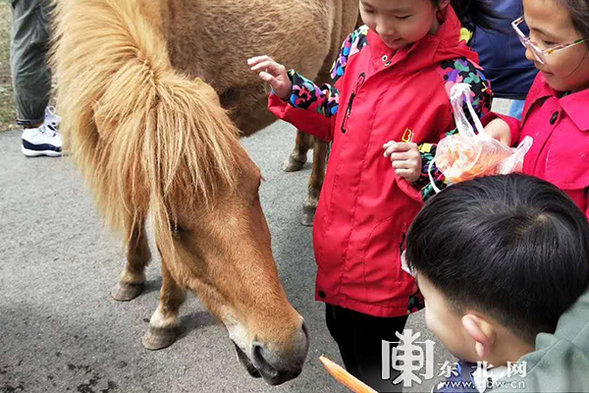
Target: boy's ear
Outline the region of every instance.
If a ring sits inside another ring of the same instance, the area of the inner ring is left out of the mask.
[[[445,8],[450,4],[451,0],[441,0],[438,4],[438,8],[439,10],[443,10]]]
[[[467,314],[462,317],[462,323],[465,330],[475,342],[475,349],[478,356],[482,359],[487,358],[491,353],[495,340],[495,330],[493,326],[483,318],[474,314]]]

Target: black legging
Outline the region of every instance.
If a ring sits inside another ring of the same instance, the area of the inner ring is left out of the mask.
[[[379,392],[402,392],[402,385],[393,385],[392,381],[396,379],[399,374],[391,369],[391,379],[382,380],[382,340],[393,342],[400,341],[395,333],[403,331],[407,320],[407,316],[387,318],[374,317],[337,306],[326,304],[326,323],[331,335],[337,343],[347,371],[361,380]]]

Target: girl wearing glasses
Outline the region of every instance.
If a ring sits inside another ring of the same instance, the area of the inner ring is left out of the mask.
[[[589,35],[589,0],[523,0],[524,16],[514,21],[512,25],[526,49],[526,56],[540,71],[528,95],[525,106],[522,121],[492,113],[484,118],[485,130],[492,134],[511,133],[511,141],[514,146],[530,134],[534,140],[534,145],[525,158],[523,172],[540,177],[553,183],[566,192],[588,216],[589,213],[589,48],[587,39]],[[521,30],[522,24],[527,24],[531,34],[527,37]]]

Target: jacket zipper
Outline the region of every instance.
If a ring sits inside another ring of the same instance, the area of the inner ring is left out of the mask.
[[[405,244],[407,233],[407,225],[404,223],[402,226],[402,236],[400,244],[399,242],[400,255],[402,255],[405,250]]]
[[[347,130],[346,130],[345,126],[347,121],[351,114],[353,104],[354,100],[358,93],[358,92],[364,83],[365,79],[365,74],[363,71],[358,77],[357,81],[348,103],[344,119],[342,123],[341,128],[342,133],[346,133]]]

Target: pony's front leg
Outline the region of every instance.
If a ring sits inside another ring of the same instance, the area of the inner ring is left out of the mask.
[[[118,301],[129,301],[139,296],[143,290],[146,279],[145,269],[151,258],[151,254],[145,230],[145,221],[138,225],[136,225],[130,237],[127,247],[127,261],[118,283],[111,292],[112,298]]]
[[[177,337],[180,329],[178,316],[180,308],[185,299],[185,292],[176,282],[171,275],[163,260],[162,263],[162,277],[163,281],[160,294],[160,302],[158,308],[151,317],[148,329],[142,340],[144,347],[151,350],[157,350],[165,348],[173,344]]]
[[[293,172],[301,170],[307,161],[307,153],[311,146],[313,142],[314,137],[299,130],[297,130],[295,146],[288,159],[284,162],[283,166],[283,170],[287,172]]]
[[[319,139],[315,138],[313,162],[313,167],[311,175],[309,179],[307,196],[303,204],[303,210],[301,222],[306,226],[312,226],[313,224],[314,218],[325,176],[326,169],[329,150],[329,144]]]

